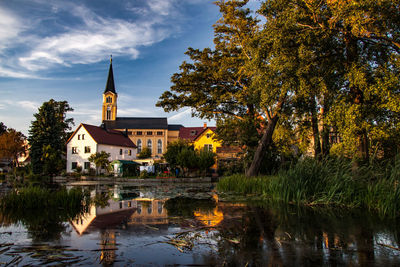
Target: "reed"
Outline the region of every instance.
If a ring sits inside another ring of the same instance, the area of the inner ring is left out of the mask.
[[[355,170],[351,161],[344,159],[330,159],[319,161],[311,159],[306,159],[298,162],[286,170],[282,170],[278,172],[277,176],[263,176],[251,178],[247,178],[242,175],[234,175],[221,179],[216,188],[221,192],[235,192],[244,195],[259,195],[271,199],[288,203],[310,205],[330,205],[352,207],[366,207],[371,210],[375,210],[384,216],[396,217],[400,215],[400,188],[399,184],[400,176],[400,157],[395,161],[382,164],[371,164],[359,167]]]

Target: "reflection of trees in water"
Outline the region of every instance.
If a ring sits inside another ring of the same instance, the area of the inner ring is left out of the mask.
[[[20,223],[25,226],[30,237],[35,241],[46,241],[59,239],[66,228],[65,222],[85,212],[84,195],[81,191],[67,191],[63,189],[56,191],[52,191],[47,189],[37,188],[24,188],[19,191],[19,193],[13,192],[2,198],[0,208],[0,216],[2,223],[13,224]]]
[[[381,220],[377,217],[361,211],[352,211],[327,209],[311,209],[284,205],[280,206],[275,204],[267,207],[254,206],[246,207],[219,207],[224,213],[224,219],[218,226],[215,238],[217,245],[218,254],[203,255],[206,263],[233,266],[264,266],[268,264],[274,266],[305,266],[314,265],[318,266],[329,265],[333,266],[340,265],[356,265],[367,266],[379,263],[399,264],[400,260],[393,257],[389,259],[383,254],[377,258],[377,247],[375,239],[378,233],[384,233],[397,243],[398,237],[398,222]],[[233,216],[234,212],[238,216]]]
[[[195,211],[212,212],[216,206],[216,202],[213,198],[205,199],[197,199],[185,197],[176,197],[167,200],[164,206],[167,210],[169,216],[193,217]]]

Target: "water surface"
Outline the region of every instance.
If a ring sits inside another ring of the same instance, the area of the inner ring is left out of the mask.
[[[181,265],[212,266],[322,266],[400,266],[400,242],[399,222],[395,220],[384,220],[366,211],[357,210],[314,208],[306,208],[262,202],[244,203],[223,200],[215,193],[211,184],[184,184],[131,186],[118,184],[106,186],[94,185],[81,187],[89,192],[93,202],[86,208],[84,213],[67,220],[57,212],[48,212],[42,210],[34,216],[26,212],[12,218],[0,214],[0,264],[22,265],[46,265],[51,266],[59,264],[83,266],[125,266],[129,265],[150,266]]]

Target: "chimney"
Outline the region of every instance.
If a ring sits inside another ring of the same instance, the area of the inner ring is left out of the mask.
[[[206,129],[207,127],[207,123],[205,122],[204,121],[203,129]]]

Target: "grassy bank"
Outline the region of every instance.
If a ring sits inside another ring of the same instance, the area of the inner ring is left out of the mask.
[[[309,205],[334,205],[352,207],[366,207],[371,210],[375,210],[384,216],[396,217],[400,215],[400,157],[397,161],[384,164],[373,164],[366,166],[361,166],[355,170],[352,166],[351,162],[347,160],[334,159],[319,161],[308,159],[299,162],[287,170],[282,170],[275,176],[267,176],[251,178],[247,178],[242,175],[234,175],[221,179],[217,187],[220,192],[234,192],[245,195],[250,194],[258,195],[275,200],[290,203]]]

